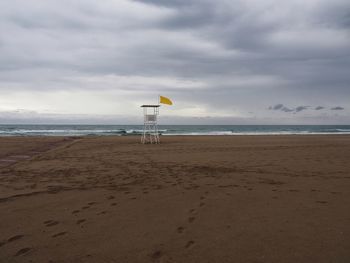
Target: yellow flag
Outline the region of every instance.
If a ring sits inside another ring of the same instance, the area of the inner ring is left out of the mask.
[[[164,104],[171,105],[173,104],[171,100],[169,98],[162,96],[160,96],[160,103]]]

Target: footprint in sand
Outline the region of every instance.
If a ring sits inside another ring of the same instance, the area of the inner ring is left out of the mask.
[[[53,238],[64,235],[68,232],[61,232],[53,235],[52,236]]]
[[[24,237],[24,235],[18,235],[14,236],[8,239],[7,242],[12,242],[20,239]]]
[[[84,209],[83,210],[90,208],[90,206],[85,206],[80,209]]]
[[[192,223],[195,219],[195,217],[189,217],[188,220],[189,223]]]
[[[102,215],[107,213],[107,211],[102,211],[98,213],[96,214],[98,215]]]
[[[6,244],[12,242],[16,241],[17,240],[21,239],[25,236],[23,235],[17,235],[12,237],[11,236],[8,240],[7,238],[7,241],[0,241],[0,247],[1,247]]]
[[[48,220],[43,223],[47,226],[45,227],[49,227],[59,224],[59,222],[57,221],[52,220]]]
[[[116,206],[118,204],[114,202],[115,203],[111,203],[110,206]]]
[[[287,191],[291,192],[299,192],[299,190],[295,189],[291,189]]]
[[[90,206],[96,204],[96,202],[89,202],[88,205]]]
[[[192,240],[190,240],[190,242],[189,240],[185,246],[185,248],[189,248],[194,245],[195,242]]]
[[[177,233],[181,234],[182,233],[184,232],[185,228],[181,226],[177,228]]]
[[[329,203],[326,201],[316,201],[317,203],[324,204]]]
[[[116,199],[115,198],[115,196],[111,195],[112,196],[108,196],[107,199],[108,200]]]
[[[76,224],[81,224],[85,222],[87,220],[85,219],[80,219],[76,221]]]
[[[150,255],[153,260],[157,260],[161,258],[163,254],[162,251],[158,250],[154,252]]]
[[[15,255],[16,256],[24,255],[25,254],[31,250],[31,248],[23,248],[19,250]]]

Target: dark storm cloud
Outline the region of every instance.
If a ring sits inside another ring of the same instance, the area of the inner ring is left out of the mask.
[[[316,111],[321,110],[326,108],[322,106],[319,106],[315,107],[315,109]]]
[[[331,105],[344,105],[350,98],[350,74],[350,2],[346,0],[285,1],[205,0],[141,0],[99,1],[87,0],[67,1],[14,0],[0,2],[0,92],[6,93],[16,90],[36,91],[67,90],[110,90],[130,93],[130,97],[135,95],[145,99],[150,94],[167,93],[189,107],[196,104],[210,112],[220,109],[220,113],[228,115],[235,111],[259,112],[274,101],[282,101],[287,105],[293,105],[296,100],[300,106],[291,108],[281,104],[273,106],[273,110],[297,113],[307,111],[308,107],[303,105],[326,105],[314,108],[318,111]]]
[[[281,110],[281,111],[286,112],[293,112],[294,110],[287,107],[283,107]]]
[[[270,105],[269,110],[279,111],[286,112],[293,112],[294,110],[295,109],[291,109],[287,107],[282,104],[277,104],[273,106],[271,106]]]
[[[305,110],[309,108],[308,106],[299,106],[295,108],[295,112],[300,112]]]
[[[274,106],[270,106],[269,109],[272,110],[279,110],[283,108],[284,107],[283,104],[278,104]]]
[[[292,112],[296,113],[301,112],[308,109],[310,107],[308,106],[299,106],[294,108],[290,108],[285,106],[282,104],[276,104],[275,106],[271,106],[270,105],[269,110],[272,110],[286,112]]]
[[[331,110],[338,110],[336,111],[340,110],[344,110],[344,108],[339,106],[331,108]]]

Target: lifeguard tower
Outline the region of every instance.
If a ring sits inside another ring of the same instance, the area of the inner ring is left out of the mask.
[[[142,105],[143,110],[144,114],[144,121],[143,132],[141,138],[141,143],[144,144],[149,143],[154,144],[152,143],[159,144],[160,142],[157,120],[159,113],[159,109],[160,105]]]

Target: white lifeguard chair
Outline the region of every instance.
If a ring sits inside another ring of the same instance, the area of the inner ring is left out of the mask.
[[[159,134],[158,129],[157,118],[159,114],[159,109],[160,105],[142,105],[143,110],[144,114],[144,121],[143,132],[141,138],[141,142],[142,144],[151,143],[159,144],[160,142]]]

